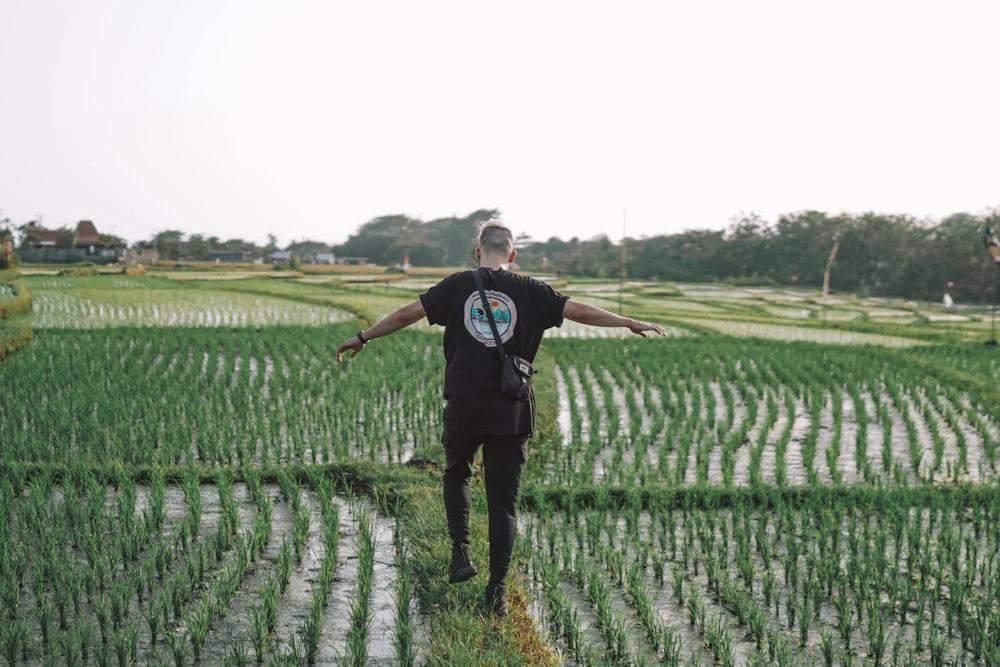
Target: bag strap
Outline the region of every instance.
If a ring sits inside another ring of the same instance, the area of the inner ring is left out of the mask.
[[[482,305],[486,313],[501,360],[504,360],[508,356],[504,348],[494,319],[492,314],[492,310],[487,299],[480,274],[480,269],[477,268],[472,271],[480,296]]]

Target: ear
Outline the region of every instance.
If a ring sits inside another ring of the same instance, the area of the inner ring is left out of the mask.
[[[512,250],[508,259],[507,263],[513,263],[515,259],[517,254],[517,250]]]
[[[481,248],[477,247],[476,246],[475,252],[475,256],[477,260],[481,260]]]

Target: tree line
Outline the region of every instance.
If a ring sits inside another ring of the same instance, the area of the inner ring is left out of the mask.
[[[1000,275],[984,245],[984,228],[1000,226],[1000,208],[983,215],[957,213],[937,222],[918,220],[909,216],[870,213],[831,215],[816,210],[783,215],[773,225],[754,214],[738,216],[725,230],[686,230],[681,233],[613,241],[607,237],[536,240],[527,235],[519,235],[517,263],[522,270],[553,275],[637,281],[724,282],[810,288],[821,288],[829,264],[829,290],[924,300],[941,300],[945,293],[960,302],[994,301]],[[436,220],[425,223],[403,216],[379,217],[365,224],[343,244],[332,249],[340,255],[364,256],[373,263],[390,265],[408,257],[412,265],[459,266],[473,263],[476,224],[499,215],[497,210],[479,210],[466,217]]]
[[[536,240],[524,232],[517,237],[518,265],[522,270],[549,275],[636,281],[725,282],[807,288],[821,288],[829,264],[829,289],[836,291],[924,300],[941,300],[945,293],[962,302],[992,302],[996,298],[1000,273],[984,246],[984,230],[1000,228],[1000,208],[980,215],[957,213],[937,222],[901,215],[872,213],[831,215],[815,210],[782,215],[773,225],[753,213],[738,216],[723,230],[692,229],[677,233],[613,241],[607,237]],[[217,250],[243,250],[252,258],[265,260],[271,251],[286,250],[300,257],[328,252],[339,258],[363,259],[376,265],[395,266],[407,261],[414,266],[456,267],[473,265],[476,229],[482,222],[501,215],[497,209],[480,209],[466,216],[423,221],[404,215],[381,216],[364,223],[341,245],[305,240],[279,248],[274,235],[264,247],[239,239],[222,240],[218,237],[170,230],[157,233],[142,245],[156,248],[161,259],[198,260]]]

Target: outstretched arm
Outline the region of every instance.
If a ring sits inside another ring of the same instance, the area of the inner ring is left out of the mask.
[[[368,329],[362,332],[363,337],[368,340],[388,335],[413,324],[426,315],[422,302],[418,300],[400,308],[384,318]],[[365,347],[355,335],[347,340],[338,347],[337,354],[338,363],[342,362],[343,354],[350,349],[350,358],[354,358]]]
[[[665,330],[658,324],[640,321],[615,314],[596,306],[572,300],[568,300],[565,304],[563,312],[564,317],[577,322],[590,325],[605,327],[625,327],[636,334],[645,337],[649,331],[656,332],[662,336],[666,334]]]

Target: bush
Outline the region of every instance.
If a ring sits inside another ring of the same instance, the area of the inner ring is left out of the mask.
[[[0,361],[19,349],[29,344],[33,338],[33,330],[25,324],[20,322],[14,323],[4,322],[0,321]]]
[[[17,279],[19,273],[15,271],[0,272],[0,285],[10,288],[13,299],[0,301],[0,320],[13,319],[30,313],[33,306],[33,299],[24,282]]]
[[[79,277],[86,276],[95,276],[100,274],[98,266],[90,261],[85,261],[73,265],[60,271],[58,275],[65,276],[75,276]]]

